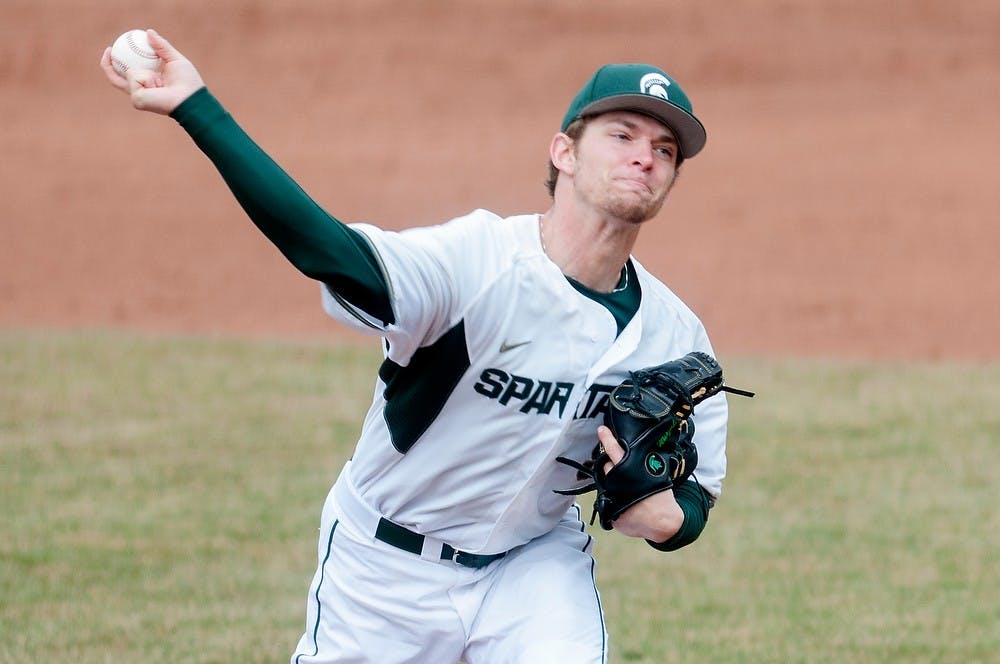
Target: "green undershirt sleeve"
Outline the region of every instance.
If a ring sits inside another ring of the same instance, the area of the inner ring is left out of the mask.
[[[663,542],[646,541],[653,547],[661,551],[674,551],[692,543],[699,537],[707,523],[710,505],[708,494],[695,481],[685,481],[674,487],[674,497],[684,513],[684,520],[680,529],[674,536]]]
[[[179,105],[171,115],[187,132],[198,146],[214,164],[239,203],[253,222],[295,267],[308,277],[324,283],[339,296],[362,311],[386,324],[394,323],[388,285],[377,257],[365,237],[328,214],[249,137],[210,92],[204,86]]]

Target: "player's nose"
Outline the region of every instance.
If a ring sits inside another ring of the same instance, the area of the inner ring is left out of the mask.
[[[632,146],[631,163],[640,166],[644,169],[650,169],[655,160],[654,147],[651,141],[645,139],[633,141]]]

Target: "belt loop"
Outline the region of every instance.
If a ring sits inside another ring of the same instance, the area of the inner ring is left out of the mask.
[[[440,562],[444,557],[443,552],[446,547],[451,548],[446,544],[433,538],[425,537],[423,543],[422,551],[420,552],[421,558],[431,561]]]

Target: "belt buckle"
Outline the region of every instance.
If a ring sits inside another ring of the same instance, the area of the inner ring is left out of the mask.
[[[456,564],[468,567],[475,567],[475,558],[473,554],[469,554],[457,549],[446,543],[443,543],[441,559],[450,561]]]
[[[506,552],[499,554],[473,554],[456,549],[446,543],[442,547],[441,560],[450,560],[456,564],[471,568],[478,569],[486,566],[498,559],[505,556]]]

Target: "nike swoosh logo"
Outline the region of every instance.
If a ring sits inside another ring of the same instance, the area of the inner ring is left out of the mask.
[[[526,341],[510,344],[503,342],[500,347],[499,350],[500,353],[504,353],[511,350],[531,343],[531,339]]]

